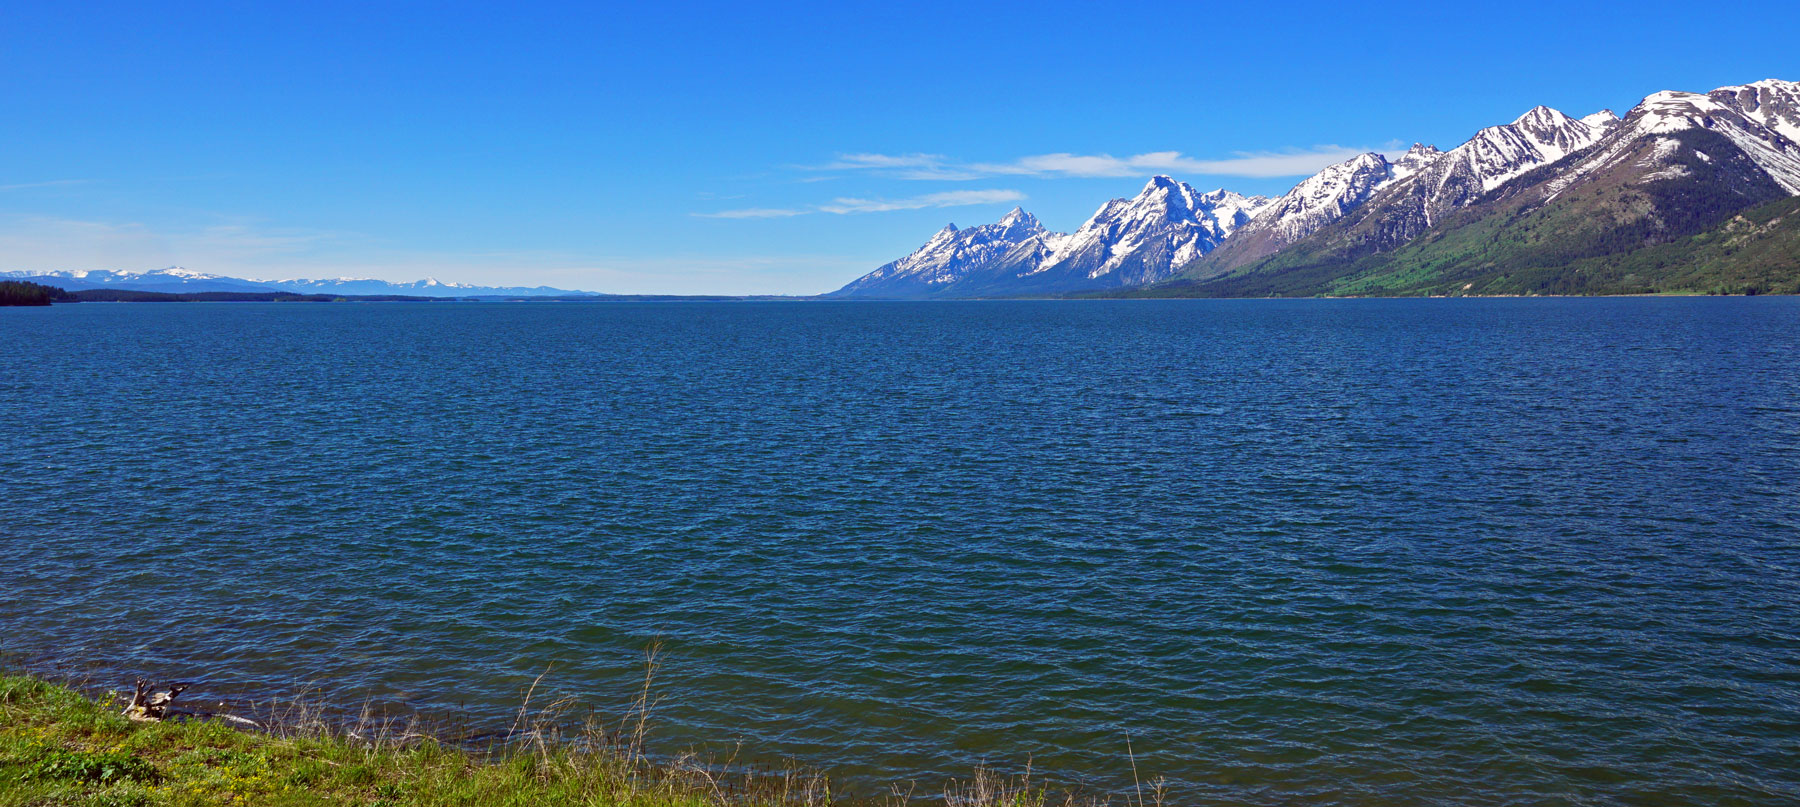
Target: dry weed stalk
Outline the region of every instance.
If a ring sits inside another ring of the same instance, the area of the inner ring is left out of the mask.
[[[510,728],[487,746],[488,761],[526,763],[537,781],[578,783],[588,802],[627,803],[651,793],[702,803],[705,807],[828,807],[847,798],[833,788],[829,775],[789,760],[778,770],[740,763],[741,743],[725,759],[703,758],[691,750],[672,759],[652,760],[647,749],[653,709],[662,703],[654,688],[663,657],[663,643],[656,641],[645,647],[643,677],[628,708],[612,725],[593,713],[586,715],[573,738],[565,736],[579,702],[565,695],[543,703],[538,691],[555,666],[547,666],[527,687]],[[318,684],[306,684],[290,699],[270,702],[258,715],[267,734],[292,739],[352,740],[370,762],[391,751],[442,742],[479,754],[477,736],[445,741],[421,725],[417,717],[402,719],[379,714],[372,700],[365,700],[352,722],[334,718]],[[942,807],[1050,807],[1050,787],[1034,780],[1034,760],[1028,758],[1022,775],[1006,776],[981,763],[970,780],[949,780],[942,793]],[[1166,783],[1162,777],[1143,782],[1129,736],[1125,743],[1134,786],[1125,799],[1128,807],[1165,807]],[[885,807],[913,807],[921,802],[915,782],[890,785],[884,794],[867,802]],[[1059,791],[1055,807],[1106,807],[1109,799],[1081,796],[1075,791]],[[142,684],[132,700],[145,700]],[[472,756],[462,764],[481,763]]]

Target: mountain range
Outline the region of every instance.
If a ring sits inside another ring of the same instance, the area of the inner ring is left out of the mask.
[[[1768,79],[1703,93],[1664,91],[1651,94],[1621,115],[1605,109],[1578,118],[1540,105],[1506,123],[1484,128],[1450,150],[1417,143],[1403,153],[1366,153],[1325,168],[1274,199],[1221,189],[1203,192],[1170,176],[1152,176],[1134,197],[1108,200],[1073,233],[1054,232],[1018,207],[994,223],[962,228],[948,224],[917,250],[852,281],[826,298],[920,299],[1043,296],[1323,296],[1704,293],[1800,293],[1800,83]],[[254,280],[170,268],[151,271],[0,272],[0,279],[26,280],[76,291],[96,289],[186,293],[233,292],[486,298],[615,297],[548,287],[488,287],[425,280],[403,283],[358,278]]]
[[[102,270],[82,270],[41,272],[19,271],[0,272],[0,279],[23,280],[75,291],[98,289],[179,293],[227,292],[287,292],[303,294],[369,295],[397,295],[450,298],[497,297],[601,296],[593,292],[573,291],[544,287],[492,287],[443,282],[433,278],[403,283],[361,278],[261,280],[244,279],[198,272],[179,267],[139,272]]]
[[[1098,288],[1139,286],[1168,279],[1171,267],[1183,266],[1215,249],[1271,202],[1265,197],[1248,197],[1225,189],[1206,193],[1166,176],[1155,176],[1135,198],[1109,200],[1073,234],[1047,231],[1034,216],[1017,207],[996,223],[960,229],[950,223],[915,253],[881,267],[828,296],[871,297],[1001,296]]]
[[[1608,109],[1578,118],[1540,105],[1447,151],[1419,143],[1396,157],[1370,152],[1324,169],[1273,201],[1220,189],[1204,194],[1168,176],[1153,177],[1136,197],[1108,201],[1074,234],[1052,233],[1019,208],[994,225],[943,229],[922,248],[833,292],[838,297],[925,298],[1088,295],[1191,296],[1800,292],[1800,216],[1790,215],[1800,194],[1800,84],[1772,79],[1700,93],[1668,91],[1651,94],[1621,117]]]

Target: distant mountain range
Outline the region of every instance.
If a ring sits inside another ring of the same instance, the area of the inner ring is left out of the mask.
[[[1016,208],[997,224],[941,231],[919,250],[833,292],[837,297],[934,298],[1094,294],[1191,296],[1800,292],[1800,163],[1800,84],[1772,79],[1700,93],[1665,91],[1649,96],[1621,117],[1606,109],[1577,119],[1541,105],[1504,125],[1488,127],[1449,151],[1419,144],[1396,159],[1372,152],[1326,168],[1275,200],[1218,190],[1203,194],[1170,177],[1154,177],[1135,198],[1108,201],[1075,234],[1050,233],[1029,214]]]
[[[1051,293],[1076,289],[1145,285],[1167,279],[1176,268],[1212,251],[1271,201],[1223,190],[1204,193],[1164,175],[1152,178],[1135,198],[1110,200],[1073,234],[1049,232],[1030,214],[1016,208],[997,223],[961,229],[949,224],[915,253],[881,267],[830,295],[852,297],[1005,296],[1030,293]]]
[[[261,280],[245,279],[197,272],[178,267],[143,272],[91,270],[41,272],[17,271],[0,272],[0,278],[34,282],[74,291],[97,289],[182,293],[223,292],[287,292],[307,294],[366,295],[399,295],[452,298],[481,297],[517,297],[604,296],[593,292],[565,290],[548,287],[492,287],[440,282],[432,278],[404,283],[357,278]]]
[[[964,228],[949,224],[911,254],[879,267],[824,297],[906,299],[1048,296],[1302,296],[1800,292],[1800,83],[1769,79],[1702,93],[1663,91],[1646,97],[1622,116],[1605,109],[1579,118],[1539,105],[1508,123],[1485,128],[1449,151],[1421,143],[1394,157],[1372,151],[1326,168],[1274,199],[1219,189],[1204,193],[1167,175],[1152,177],[1135,197],[1109,200],[1073,233],[1052,232],[1019,207],[994,223]],[[403,283],[358,278],[254,280],[170,268],[151,271],[0,272],[0,279],[26,280],[76,291],[99,289],[185,293],[226,292],[421,296],[446,298],[623,297],[545,287],[486,287],[425,280]]]

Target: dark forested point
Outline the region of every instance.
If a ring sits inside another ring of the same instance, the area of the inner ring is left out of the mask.
[[[55,302],[71,302],[76,300],[69,293],[60,288],[26,281],[0,281],[0,306],[47,306]]]
[[[300,294],[281,292],[212,292],[178,293],[140,291],[120,289],[89,289],[70,293],[71,300],[95,302],[438,302],[455,299],[401,295],[360,295]]]

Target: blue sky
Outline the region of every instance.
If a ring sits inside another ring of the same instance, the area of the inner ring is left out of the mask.
[[[363,276],[667,293],[813,293],[828,290],[914,248],[945,223],[984,224],[1019,203],[1054,229],[1074,229],[1107,198],[1134,194],[1151,173],[1169,173],[1198,186],[1274,195],[1340,154],[1427,142],[1448,148],[1541,102],[1575,115],[1630,105],[1657,89],[1704,90],[1771,77],[1800,80],[1800,3],[1458,4],[999,4],[533,4],[96,4],[12,3],[0,33],[0,269],[148,269],[171,265],[244,277]]]

